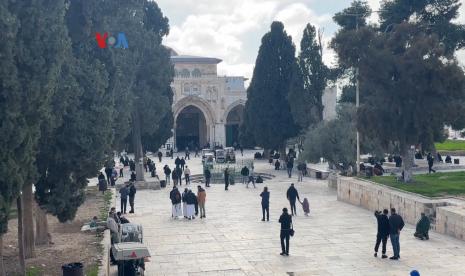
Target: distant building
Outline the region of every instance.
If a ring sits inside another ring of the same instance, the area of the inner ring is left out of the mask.
[[[212,146],[216,145],[231,146],[235,143],[238,143],[239,127],[243,120],[243,113],[247,96],[244,84],[246,79],[241,76],[234,77],[217,75],[217,66],[222,60],[216,58],[192,56],[177,55],[173,52],[171,59],[174,65],[175,77],[171,86],[174,94],[173,111],[175,123],[173,131],[174,135],[167,143],[175,145],[178,150],[183,150],[187,147],[192,148],[197,147],[202,148],[208,143]]]

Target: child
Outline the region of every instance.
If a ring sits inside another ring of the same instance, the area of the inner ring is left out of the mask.
[[[308,216],[308,215],[310,212],[309,203],[307,199],[308,198],[304,198],[304,199],[302,203],[303,210],[306,216]]]

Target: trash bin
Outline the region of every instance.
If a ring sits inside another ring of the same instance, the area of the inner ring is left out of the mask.
[[[316,179],[322,179],[322,172],[318,171],[316,171],[315,175]]]
[[[454,159],[454,164],[459,164],[459,159]]]
[[[161,180],[160,183],[161,188],[165,188],[166,186],[166,181],[165,180]]]
[[[77,263],[72,263],[66,264],[62,266],[63,276],[84,276],[83,270],[83,266],[84,267],[82,263],[76,262]]]

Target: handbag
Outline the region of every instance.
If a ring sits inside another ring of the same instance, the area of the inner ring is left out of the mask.
[[[289,232],[290,236],[294,236],[295,232],[293,228],[293,224],[291,224],[291,228]]]

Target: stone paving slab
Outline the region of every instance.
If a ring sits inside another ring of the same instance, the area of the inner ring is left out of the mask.
[[[306,178],[303,183],[296,183],[297,175],[291,179],[287,178],[284,171],[274,171],[272,167],[263,160],[255,163],[256,171],[275,174],[277,178],[248,189],[241,184],[232,185],[227,192],[221,184],[207,188],[206,219],[197,219],[190,221],[182,219],[176,220],[171,219],[171,204],[169,198],[170,186],[159,191],[143,190],[136,193],[136,213],[127,216],[131,222],[140,223],[144,226],[144,240],[152,255],[151,262],[147,263],[146,275],[188,276],[195,275],[386,275],[408,275],[412,269],[418,269],[422,276],[451,275],[465,275],[465,242],[432,232],[429,241],[420,241],[413,238],[414,225],[407,225],[401,235],[401,260],[396,262],[372,257],[376,231],[376,220],[372,213],[361,208],[337,201],[336,192],[327,188],[327,182]],[[307,197],[310,202],[311,214],[307,217],[303,216],[302,208],[298,205],[298,216],[294,218],[295,237],[291,238],[289,258],[280,256],[279,225],[277,221],[283,207],[289,207],[284,194],[292,180],[295,184],[301,197]],[[265,184],[271,191],[270,206],[270,222],[261,222],[260,192]],[[201,172],[200,159],[196,158],[187,162],[193,174]],[[392,249],[388,241],[388,254],[392,256]],[[161,165],[157,164],[158,173],[161,174]],[[189,186],[195,191],[197,183]],[[254,153],[249,151],[246,156]]]

